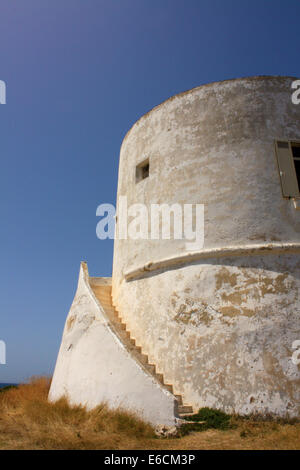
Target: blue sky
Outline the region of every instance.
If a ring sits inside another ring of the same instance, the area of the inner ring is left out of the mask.
[[[7,83],[7,105],[0,105],[0,203],[1,217],[0,240],[1,258],[0,281],[0,338],[7,344],[7,365],[0,365],[0,382],[18,382],[37,374],[52,374],[65,320],[75,292],[80,261],[87,260],[91,275],[107,276],[111,274],[113,242],[97,240],[95,229],[97,222],[96,207],[103,202],[115,204],[119,151],[123,137],[135,121],[148,110],[174,94],[208,82],[253,75],[289,75],[300,77],[299,44],[300,1],[294,0],[0,0],[0,79]]]

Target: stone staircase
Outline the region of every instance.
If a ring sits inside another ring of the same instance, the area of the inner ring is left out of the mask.
[[[126,324],[122,322],[121,318],[119,316],[118,312],[112,304],[111,285],[99,285],[96,278],[90,278],[90,285],[97,299],[98,299],[106,314],[114,331],[125,347],[145,371],[152,375],[154,379],[160,383],[167,390],[174,395],[177,403],[177,413],[179,418],[193,414],[193,410],[192,406],[184,405],[181,395],[175,395],[173,391],[173,386],[170,384],[165,384],[163,374],[157,373],[155,365],[149,363],[147,355],[143,354],[141,347],[136,345],[135,339],[131,338],[131,334],[126,328]]]

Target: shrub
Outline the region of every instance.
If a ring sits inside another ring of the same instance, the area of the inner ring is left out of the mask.
[[[228,430],[234,426],[231,423],[231,416],[221,411],[206,407],[199,409],[198,413],[189,416],[184,419],[191,422],[181,425],[181,434],[186,434],[191,431],[204,431],[210,429]]]

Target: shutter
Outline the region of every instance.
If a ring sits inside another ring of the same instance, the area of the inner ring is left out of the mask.
[[[281,181],[282,193],[284,197],[299,197],[299,191],[298,184],[292,152],[290,143],[286,141],[276,141],[276,149],[277,159],[280,177]]]

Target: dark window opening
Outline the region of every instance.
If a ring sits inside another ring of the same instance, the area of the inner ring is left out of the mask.
[[[299,191],[300,193],[300,144],[293,144],[293,143],[291,144],[293,157],[295,167],[298,184]]]
[[[146,165],[142,167],[142,179],[144,179],[149,176],[149,164],[146,164]]]
[[[300,144],[292,144],[292,147],[293,157],[296,158],[300,159]]]
[[[149,173],[150,169],[149,159],[148,159],[137,165],[136,170],[136,183],[149,177]]]

